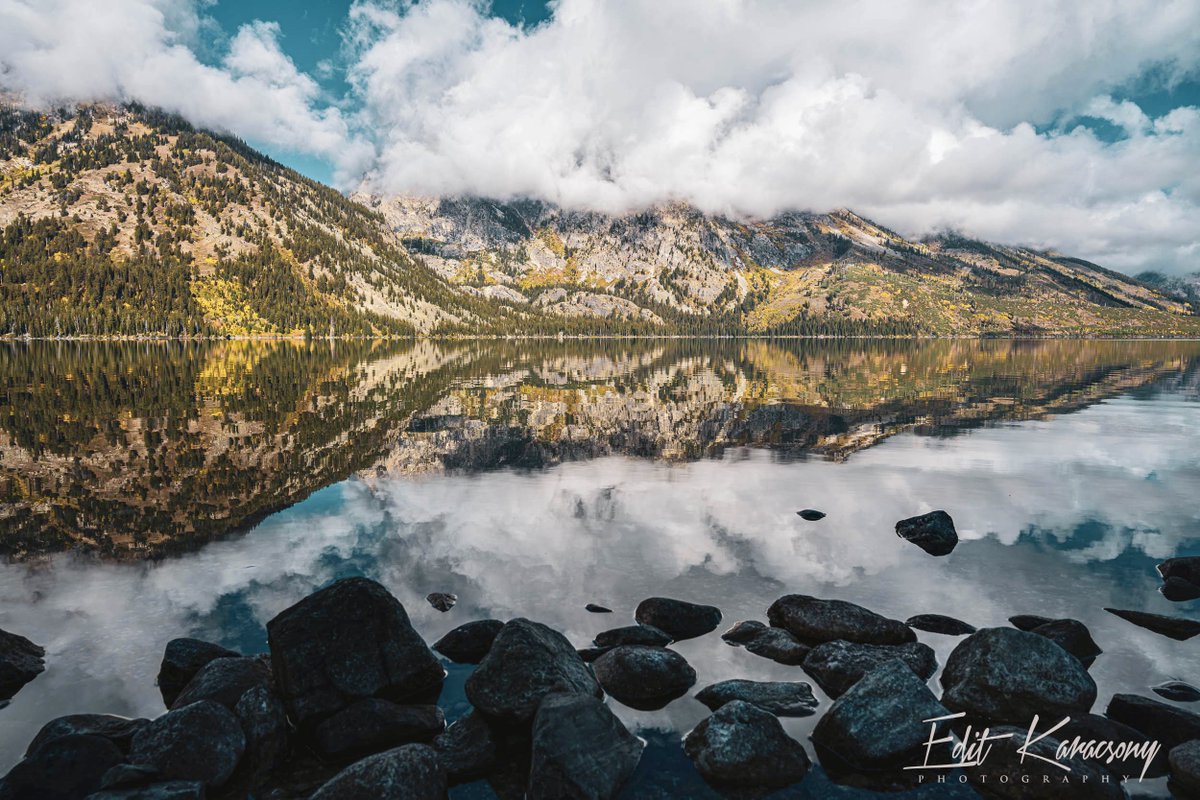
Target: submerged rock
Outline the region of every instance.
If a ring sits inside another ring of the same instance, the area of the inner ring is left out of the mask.
[[[107,771],[124,760],[124,756],[113,742],[103,736],[72,734],[50,740],[19,762],[0,782],[0,800],[78,800],[101,788],[102,778]]]
[[[233,711],[243,694],[256,687],[267,687],[270,682],[270,668],[262,659],[237,656],[214,659],[203,666],[179,694],[170,707],[179,708],[201,700],[212,700]]]
[[[1041,626],[1054,622],[1054,618],[1036,615],[1016,615],[1009,618],[1009,623],[1019,630],[1030,632]]]
[[[710,685],[696,694],[695,698],[713,711],[736,700],[747,702],[777,716],[805,717],[814,714],[819,703],[814,696],[810,685],[803,682],[764,682],[734,679]]]
[[[505,624],[499,620],[489,619],[470,622],[453,629],[433,644],[432,648],[453,662],[464,664],[479,664],[489,651],[496,636]]]
[[[507,623],[496,637],[488,654],[466,681],[465,688],[467,697],[473,706],[490,717],[511,722],[524,723],[531,721],[542,699],[552,691],[572,691],[596,696],[600,696],[600,687],[588,666],[562,634],[542,624],[519,618]]]
[[[903,661],[891,660],[879,666],[856,683],[833,703],[814,729],[812,739],[818,747],[818,754],[827,753],[832,767],[859,771],[888,771],[923,762],[922,747],[930,736],[930,723],[924,721],[946,716],[949,712],[937,700],[924,682]]]
[[[364,698],[350,705],[319,723],[313,737],[317,750],[323,755],[334,759],[391,748],[401,744],[430,741],[446,728],[442,710],[434,705],[404,706],[377,698]]]
[[[589,695],[557,693],[545,696],[534,718],[528,798],[532,800],[556,800],[560,798],[578,798],[582,800],[608,800],[615,797],[637,767],[644,744],[629,732],[603,701]]]
[[[379,798],[389,800],[444,800],[447,790],[447,777],[434,750],[428,746],[420,744],[409,744],[362,759],[341,771],[316,791],[309,800],[373,800]]]
[[[585,605],[585,610],[592,613],[612,613],[612,609],[600,605],[589,603]]]
[[[1104,610],[1134,624],[1175,640],[1184,641],[1200,634],[1200,622],[1187,619],[1131,610],[1105,608]]]
[[[1172,701],[1190,703],[1200,701],[1200,689],[1181,681],[1168,681],[1150,688],[1158,695]]]
[[[1049,639],[1077,658],[1085,668],[1092,664],[1097,656],[1103,652],[1093,639],[1088,628],[1083,623],[1073,619],[1059,619],[1035,627],[1030,632]]]
[[[1200,739],[1200,715],[1152,699],[1130,694],[1115,694],[1104,713],[1110,718],[1136,729],[1151,739],[1157,740],[1167,750],[1194,739]]]
[[[944,556],[953,551],[959,540],[952,518],[945,511],[939,510],[897,522],[895,528],[898,536],[916,545],[929,554],[935,556]]]
[[[457,602],[457,596],[451,593],[435,592],[427,595],[426,599],[432,607],[439,611],[444,613],[449,611]]]
[[[131,718],[102,714],[76,714],[56,718],[43,725],[28,746],[25,755],[27,757],[49,742],[72,735],[97,736],[111,741],[123,754],[129,750],[133,737],[149,720],[138,718]]]
[[[595,647],[608,649],[622,645],[630,645],[665,646],[672,642],[672,637],[663,631],[648,625],[637,624],[600,632],[594,640]]]
[[[221,704],[208,700],[203,700],[174,710],[144,725],[134,736],[128,758],[129,763],[151,767],[166,779],[199,781],[212,788],[220,787],[231,777],[247,745],[239,719]]]
[[[714,606],[697,604],[676,599],[660,597],[652,597],[644,600],[639,604],[635,612],[635,620],[639,623],[661,630],[677,641],[699,637],[716,629],[720,624],[722,617],[720,610]]]
[[[904,623],[912,628],[945,635],[956,636],[968,635],[977,631],[976,627],[952,617],[936,614],[921,614],[909,618]]]
[[[268,622],[267,631],[277,688],[293,722],[301,726],[312,725],[360,698],[373,696],[401,702],[436,696],[445,674],[442,666],[412,626],[402,605],[381,584],[362,577],[341,580],[303,599]]]
[[[781,628],[771,627],[757,621],[742,621],[721,636],[727,643],[737,646],[743,646],[747,651],[783,664],[793,666],[800,665],[810,650],[809,646],[801,643],[789,632]]]
[[[749,703],[735,700],[722,706],[688,733],[684,741],[684,749],[704,779],[719,787],[781,788],[800,781],[809,771],[811,762],[802,745],[787,735],[775,716]]]
[[[665,648],[636,645],[627,645],[615,648],[599,657],[593,664],[595,675],[606,692],[621,703],[636,709],[647,710],[657,709],[682,696],[696,683],[696,672],[679,653]]]
[[[936,656],[932,648],[922,643],[912,642],[901,645],[872,645],[838,640],[819,645],[811,650],[802,665],[805,672],[814,679],[826,694],[835,699],[840,696],[864,676],[888,661],[898,659],[904,663],[924,682],[932,677],[937,668]]]
[[[796,512],[800,517],[807,521],[818,521],[824,518],[826,514],[818,510],[812,509],[804,509]]]
[[[200,669],[215,659],[241,657],[239,653],[206,641],[190,638],[176,638],[167,643],[157,679],[159,689],[166,707],[171,708],[178,696]]]
[[[478,779],[495,769],[499,762],[498,747],[491,727],[479,712],[472,711],[451,725],[433,740],[432,745],[437,752],[440,763],[446,769],[450,783],[455,784]]]
[[[10,699],[25,685],[31,681],[45,669],[44,657],[45,649],[24,637],[0,629],[0,702]]]
[[[968,637],[957,645],[949,657],[941,676],[943,691],[942,704],[954,711],[962,711],[987,721],[1026,724],[1036,715],[1042,718],[1059,718],[1089,711],[1096,699],[1097,686],[1080,662],[1056,644],[1045,637],[1012,628],[986,628]]]
[[[779,598],[768,608],[768,618],[772,626],[787,630],[803,643],[817,644],[828,641],[841,640],[873,644],[900,644],[915,641],[914,631],[902,622],[884,617],[858,605],[844,601],[820,599],[810,596],[793,594]]]

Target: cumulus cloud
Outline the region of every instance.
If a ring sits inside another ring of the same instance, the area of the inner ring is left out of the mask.
[[[1122,269],[1194,270],[1200,250],[1200,110],[1185,106],[1156,117],[1122,96],[1121,89],[1153,73],[1166,83],[1200,75],[1200,6],[1189,0],[1063,0],[1041,3],[861,0],[798,4],[781,0],[657,0],[556,0],[549,20],[529,29],[495,18],[483,0],[357,0],[345,24],[347,97],[329,99],[280,49],[277,27],[263,21],[238,30],[220,64],[203,65],[189,47],[204,18],[188,0],[119,0],[100,6],[81,0],[0,0],[0,81],[37,98],[123,96],[154,103],[266,143],[323,156],[336,163],[346,188],[365,174],[372,189],[387,193],[533,196],[575,207],[621,212],[669,200],[687,200],[708,211],[762,217],[787,209],[852,208],[911,235],[952,227],[991,240],[1057,249]],[[1063,119],[1099,118],[1124,134],[1115,142]]]

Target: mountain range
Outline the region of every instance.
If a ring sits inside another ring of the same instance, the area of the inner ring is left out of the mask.
[[[233,138],[195,129],[177,117],[139,106],[92,105],[46,113],[0,104],[0,337],[296,335],[800,334],[805,335],[1200,335],[1195,296],[1161,275],[1134,278],[1058,253],[988,243],[950,234],[913,242],[846,209],[825,213],[791,212],[764,221],[712,215],[681,202],[619,215],[565,209],[535,200],[378,196],[365,188],[347,196],[284,167]]]

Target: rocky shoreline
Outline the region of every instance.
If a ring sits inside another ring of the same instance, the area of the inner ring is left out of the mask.
[[[950,775],[966,792],[994,798],[1120,798],[1129,776],[1163,777],[1179,798],[1200,793],[1200,714],[1139,694],[1115,694],[1103,714],[1093,713],[1098,689],[1087,668],[1103,652],[1079,621],[1016,614],[1010,627],[982,628],[936,613],[896,621],[849,602],[789,593],[765,608],[767,622],[739,621],[720,635],[728,644],[799,669],[833,701],[824,705],[806,681],[725,680],[696,690],[697,674],[672,643],[713,634],[724,622],[719,608],[666,597],[647,598],[637,606],[633,623],[604,631],[582,649],[545,624],[524,619],[467,621],[429,646],[411,624],[403,606],[383,585],[365,578],[346,578],[308,596],[266,623],[269,653],[248,656],[195,638],[167,642],[157,682],[167,712],[152,720],[83,713],[48,721],[29,744],[24,757],[0,782],[0,800],[177,800],[254,797],[262,800],[443,799],[451,786],[484,779],[499,798],[615,798],[637,770],[646,744],[625,726],[607,701],[641,709],[659,709],[690,693],[713,713],[683,737],[683,750],[705,782],[726,797],[758,797],[805,780],[817,759],[828,778],[864,795],[921,786],[934,775]],[[0,676],[14,692],[43,669],[41,648],[24,638],[0,631]],[[936,556],[957,540],[949,515],[938,513],[898,523],[897,534]],[[437,654],[454,663],[476,665],[464,684],[471,710],[449,725],[437,702],[447,673]],[[931,772],[913,767],[965,760],[936,739],[952,733],[966,744],[986,728],[994,738],[985,764]],[[1167,596],[1200,579],[1200,557],[1172,559],[1159,566]],[[1114,610],[1132,623],[1177,640],[1192,631],[1185,619]],[[918,639],[917,631],[959,638],[941,671],[939,698],[928,684],[939,668],[934,650]],[[819,716],[809,747],[788,735],[778,717]],[[1171,702],[1195,702],[1200,690],[1180,680],[1148,688]],[[452,595],[433,593],[429,604],[450,608]],[[1021,750],[1035,717],[1042,720],[1028,750]]]

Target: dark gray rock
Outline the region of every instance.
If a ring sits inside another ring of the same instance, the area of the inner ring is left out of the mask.
[[[722,617],[720,610],[714,606],[697,604],[676,599],[660,597],[652,597],[644,600],[639,604],[635,612],[635,620],[640,623],[661,630],[677,641],[699,637],[716,629],[720,624]]]
[[[591,603],[587,603],[584,609],[592,613],[612,613],[612,609],[599,605]]]
[[[818,510],[812,509],[804,509],[797,512],[796,513],[802,518],[807,521],[818,521],[824,518],[826,514]]]
[[[1009,618],[1009,623],[1019,630],[1030,632],[1036,628],[1055,621],[1054,618],[1036,615],[1016,615]]]
[[[288,753],[288,737],[289,731],[285,709],[281,700],[265,684],[246,690],[233,709],[242,727],[246,742],[246,748],[239,767],[249,778],[252,785],[260,782],[264,776],[281,763]]]
[[[684,750],[705,780],[718,787],[742,787],[760,789],[781,788],[800,781],[809,771],[811,762],[802,745],[787,735],[775,716],[749,703],[735,700],[722,706],[688,733],[684,741]]]
[[[531,721],[543,697],[553,691],[571,691],[600,696],[600,687],[588,666],[566,639],[558,632],[542,624],[519,618],[507,623],[497,636],[487,656],[467,679],[465,685],[466,696],[473,706],[491,718],[525,724]]]
[[[812,738],[824,763],[828,757],[832,766],[865,772],[894,770],[923,762],[923,746],[930,736],[930,720],[949,715],[947,709],[940,704],[923,681],[902,661],[892,659],[866,675],[835,701],[815,727]]]
[[[177,697],[200,669],[213,660],[220,658],[240,657],[239,653],[209,642],[190,638],[177,638],[167,643],[157,679],[158,685],[166,707],[172,707]]]
[[[1200,689],[1181,681],[1168,681],[1150,688],[1158,695],[1174,702],[1184,702],[1188,703],[1200,701]]]
[[[1093,639],[1088,628],[1080,621],[1072,619],[1058,619],[1033,628],[1031,632],[1049,639],[1077,658],[1085,668],[1091,665],[1097,656],[1103,652]]]
[[[499,765],[499,751],[492,727],[482,715],[473,710],[452,724],[433,740],[432,745],[437,752],[440,762],[447,772],[451,785],[478,779],[493,771]]]
[[[479,664],[489,651],[496,636],[505,624],[499,620],[488,619],[470,622],[453,629],[433,644],[433,649],[455,663],[468,664]]]
[[[1059,718],[1089,711],[1096,698],[1096,684],[1078,660],[1046,637],[1012,628],[985,628],[963,640],[950,655],[941,676],[944,693],[941,702],[947,707],[988,721],[1027,724],[1036,714],[1044,719]]]
[[[204,800],[206,796],[204,784],[199,782],[179,781],[170,781],[134,787],[107,789],[88,796],[85,800]]]
[[[145,786],[162,780],[160,773],[155,769],[146,766],[121,763],[109,769],[104,775],[101,782],[101,789],[113,789]]]
[[[64,736],[47,742],[15,766],[0,782],[0,800],[78,800],[99,789],[105,773],[123,760],[124,756],[114,743],[103,736],[77,735]]]
[[[841,640],[873,644],[900,644],[915,641],[915,632],[902,622],[884,617],[858,605],[840,600],[829,600],[803,595],[787,595],[775,601],[768,610],[768,619],[772,626],[785,629],[804,644],[817,644],[828,641]]]
[[[45,649],[22,636],[0,630],[0,701],[9,700],[25,685],[31,681],[45,669],[44,657]]]
[[[587,648],[581,648],[576,651],[581,659],[587,663],[591,663],[612,648],[609,647],[591,647]]]
[[[152,767],[167,779],[202,782],[213,788],[223,785],[233,773],[246,747],[246,739],[239,720],[232,712],[214,701],[204,700],[173,710],[143,726],[134,736],[128,758],[129,763]]]
[[[270,667],[259,658],[237,656],[217,658],[204,665],[180,693],[170,707],[179,708],[203,700],[212,700],[233,711],[243,694],[253,688],[270,686]]]
[[[1052,736],[1061,742],[1072,744],[1077,740],[1081,743],[1102,742],[1128,743],[1133,746],[1150,744],[1150,739],[1140,732],[1127,725],[1097,714],[1089,713],[1071,717],[1067,724],[1053,732]],[[1127,775],[1140,776],[1146,766],[1145,778],[1157,778],[1167,774],[1167,750],[1161,747],[1147,768],[1143,754],[1131,754],[1124,759],[1115,759],[1110,763],[1105,759],[1096,759],[1097,763],[1115,777],[1123,778]],[[1039,731],[1045,731],[1047,725],[1057,724],[1058,720],[1047,720],[1039,724]]]
[[[545,697],[539,707],[533,725],[532,748],[528,796],[531,800],[556,800],[560,798],[578,798],[582,800],[608,800],[615,797],[637,767],[644,744],[631,734],[603,701],[590,695],[556,693]]]
[[[1168,600],[1174,602],[1188,601],[1200,598],[1200,586],[1178,577],[1169,577],[1164,579],[1164,583],[1158,591]]]
[[[317,790],[309,800],[444,800],[447,790],[447,776],[438,759],[436,752],[429,745],[409,744],[362,759],[345,768]]]
[[[892,659],[898,659],[905,663],[923,682],[932,677],[937,668],[936,656],[933,650],[923,643],[913,642],[901,645],[872,645],[838,640],[819,645],[811,650],[802,665],[805,672],[817,682],[824,692],[832,698],[839,697],[865,675]]]
[[[135,719],[106,714],[77,714],[56,718],[44,724],[28,746],[25,755],[29,756],[48,742],[71,735],[98,736],[109,740],[123,753],[128,752],[133,737],[149,720],[139,718]]]
[[[959,540],[952,518],[944,511],[939,510],[897,522],[895,528],[898,536],[916,545],[929,554],[935,556],[944,556],[953,551]]]
[[[363,698],[324,720],[316,727],[313,739],[318,752],[327,757],[340,758],[383,750],[407,743],[428,742],[445,730],[445,721],[441,709],[434,705],[404,706],[376,698]]]
[[[1126,796],[1120,781],[1114,780],[1097,761],[1077,757],[1058,761],[1069,767],[1070,773],[1043,760],[1056,761],[1056,751],[1061,741],[1052,736],[1029,742],[1027,748],[1029,755],[1022,756],[1022,747],[1026,746],[1028,727],[1002,726],[991,730],[991,735],[1007,737],[995,740],[983,765],[965,771],[972,785],[982,797],[1003,800],[1123,800]]]
[[[399,703],[436,697],[445,674],[440,663],[412,626],[402,605],[379,583],[363,578],[350,578],[339,581],[315,593],[279,614],[266,625],[276,686],[291,719],[296,725],[308,727],[362,697],[379,697]]]
[[[661,708],[673,700],[684,695],[696,682],[696,672],[679,653],[665,648],[634,645],[627,645],[612,649],[598,658],[592,665],[596,676],[604,690],[619,702],[636,709],[651,710]]]
[[[672,642],[672,637],[663,631],[648,625],[638,624],[600,632],[593,641],[596,647],[609,649],[622,645],[630,645],[665,646]]]
[[[1200,739],[1200,715],[1152,699],[1130,694],[1114,694],[1105,712],[1106,716],[1133,728],[1151,739],[1156,740],[1167,750],[1194,739]]]
[[[1200,556],[1187,556],[1168,559],[1157,565],[1157,570],[1164,579],[1176,578],[1200,587]]]
[[[976,632],[976,627],[952,617],[936,614],[921,614],[909,618],[905,622],[909,627],[920,630],[944,635],[955,636],[967,635]]]
[[[739,622],[721,637],[727,643],[737,646],[743,646],[748,652],[786,665],[795,666],[801,664],[810,650],[809,646],[801,643],[789,632],[781,628],[770,627],[758,621]]]
[[[428,595],[426,599],[432,607],[439,611],[444,613],[449,611],[456,603],[458,598],[455,594],[449,593],[436,592]]]
[[[716,683],[708,686],[695,695],[697,700],[713,711],[735,700],[747,702],[777,716],[804,717],[814,714],[818,704],[809,684],[802,682],[764,682],[735,679]]]
[[[1169,761],[1171,788],[1175,790],[1173,794],[1184,794],[1192,796],[1200,796],[1200,740],[1193,740],[1173,747],[1169,753]]]
[[[1187,619],[1131,610],[1105,608],[1106,611],[1139,626],[1175,640],[1184,641],[1200,634],[1200,622]]]

